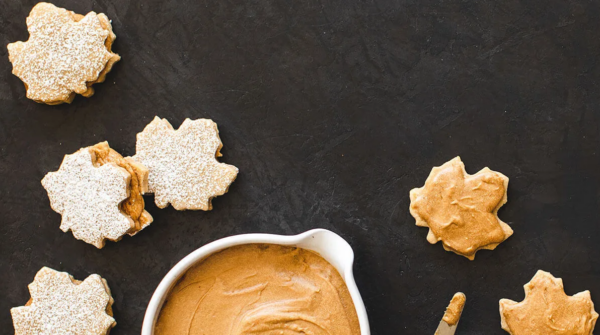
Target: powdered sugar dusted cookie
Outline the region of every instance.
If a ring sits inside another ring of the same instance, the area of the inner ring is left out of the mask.
[[[592,335],[598,315],[594,309],[594,305],[589,291],[584,291],[571,296],[565,294],[562,279],[553,277],[550,273],[539,270],[530,282],[525,285],[525,299],[521,302],[517,302],[507,299],[500,300],[501,325],[504,330],[513,335]]]
[[[207,119],[192,120],[186,119],[176,131],[167,120],[156,117],[137,137],[135,160],[139,161],[149,169],[149,192],[154,193],[156,205],[161,208],[165,208],[170,202],[176,210],[190,209],[201,210],[208,210],[212,209],[211,199],[227,192],[229,186],[235,179],[239,170],[234,166],[218,162],[216,158],[221,156],[220,151],[223,145],[220,139],[217,124]]]
[[[94,245],[99,248],[103,247],[106,239],[117,241],[125,234],[134,234],[152,222],[152,217],[144,209],[144,203],[141,195],[145,190],[147,183],[147,170],[137,162],[123,158],[115,152],[105,142],[94,146],[81,149],[72,155],[66,155],[58,171],[49,173],[42,179],[42,184],[47,191],[52,208],[62,215],[61,229],[65,232],[71,230],[76,238]]]
[[[477,251],[483,249],[493,250],[513,233],[512,229],[498,218],[497,213],[499,209],[507,200],[508,178],[501,173],[485,168],[473,175],[467,174],[459,156],[441,166],[433,168],[423,187],[410,190],[410,212],[416,220],[416,225],[429,228],[427,239],[430,243],[434,244],[441,241],[445,250],[452,251],[473,260]]]
[[[92,154],[94,166],[98,167],[110,163],[114,164],[126,170],[130,176],[128,188],[129,197],[119,205],[122,212],[131,218],[134,223],[134,228],[127,233],[132,236],[149,225],[153,220],[152,216],[145,210],[145,202],[142,195],[148,191],[148,176],[149,172],[147,168],[130,157],[124,158],[117,152],[109,147],[108,142],[102,142],[88,148]]]
[[[104,81],[105,75],[120,58],[117,54],[111,52],[112,43],[116,37],[112,31],[112,27],[106,15],[91,12],[84,16],[53,5],[48,3],[41,2],[34,6],[27,20],[27,25],[31,36],[27,42],[16,42],[8,45],[9,59],[13,65],[13,73],[23,81],[27,89],[27,97],[41,103],[51,104],[70,103],[77,93],[88,97],[94,94],[91,84]]]
[[[107,335],[116,322],[112,316],[112,306],[113,300],[108,286],[105,280],[96,274],[91,275],[82,282],[76,280],[66,272],[60,272],[44,267],[36,275],[34,280],[29,286],[31,298],[25,306],[12,308],[11,312],[16,335],[55,335],[59,334],[70,335],[80,334],[93,335]]]

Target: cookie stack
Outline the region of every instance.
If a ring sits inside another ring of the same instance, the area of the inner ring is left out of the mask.
[[[8,44],[9,59],[13,66],[13,73],[24,82],[27,92],[27,97],[37,102],[52,105],[72,102],[77,93],[87,97],[94,95],[93,84],[103,82],[107,74],[116,62],[120,60],[120,56],[111,51],[112,45],[116,38],[109,20],[105,14],[98,14],[91,12],[84,16],[48,3],[38,3],[32,10],[27,20],[27,26],[30,33],[29,41]]]
[[[61,230],[66,232],[71,230],[76,238],[92,244],[98,248],[103,248],[106,239],[118,242],[125,234],[134,235],[153,221],[152,216],[144,209],[145,205],[142,195],[147,191],[148,170],[144,166],[129,158],[124,158],[110,147],[106,141],[93,146],[81,149],[70,155],[66,155],[58,171],[48,173],[42,181],[42,186],[47,190],[51,206],[54,210],[62,215]]]
[[[76,280],[67,273],[57,271],[44,267],[36,275],[34,280],[29,286],[31,297],[30,301],[24,306],[12,308],[11,312],[16,335],[69,334],[108,335],[110,329],[116,325],[112,311],[113,299],[109,288],[105,280],[96,274],[91,275],[82,282]]]

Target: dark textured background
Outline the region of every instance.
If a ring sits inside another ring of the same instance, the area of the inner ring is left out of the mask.
[[[173,265],[191,251],[215,239],[239,233],[260,232],[293,234],[317,227],[329,228],[345,237],[357,251],[355,270],[374,334],[433,334],[452,293],[463,290],[469,298],[457,334],[500,334],[499,298],[523,299],[522,286],[541,268],[563,278],[569,295],[589,288],[595,301],[600,304],[600,203],[600,97],[598,56],[600,52],[600,6],[597,1],[536,0],[478,1],[315,0],[307,1],[251,0],[145,0],[58,0],[54,3],[83,14],[91,10],[108,14],[118,37],[114,49],[123,57],[91,99],[77,97],[71,105],[44,106],[26,99],[22,82],[12,74],[5,47],[0,48],[0,326],[12,334],[9,309],[29,300],[28,285],[42,265],[69,272],[80,279],[97,272],[107,279],[114,295],[117,326],[110,335],[138,334],[147,303],[160,280]],[[156,221],[140,234],[98,250],[59,231],[60,216],[52,211],[40,181],[45,174],[58,168],[63,155],[104,140],[125,155],[134,155],[135,137],[156,114],[166,118],[177,128],[185,118],[210,118],[218,123],[224,146],[222,161],[239,167],[240,173],[229,193],[215,200],[213,212],[158,210],[149,196],[147,208]],[[427,229],[416,227],[408,211],[410,189],[422,186],[431,168],[460,154],[471,174],[486,166],[510,176],[509,201],[499,214],[516,232],[494,251],[480,251],[473,262],[425,242]],[[0,0],[0,41],[2,45],[29,37],[24,21],[35,1]]]

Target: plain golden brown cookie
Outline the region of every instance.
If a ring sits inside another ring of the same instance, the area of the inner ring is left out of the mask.
[[[463,163],[459,156],[441,166],[433,168],[423,187],[410,190],[410,212],[416,220],[416,225],[429,228],[427,239],[432,245],[441,240],[444,249],[466,257],[472,261],[477,251],[483,249],[493,250],[513,233],[512,229],[498,218],[497,213],[499,209],[507,200],[508,178],[501,173],[485,168],[473,175],[467,174]]]
[[[65,272],[59,272],[44,266],[36,275],[34,280],[29,286],[31,298],[25,306],[12,308],[11,312],[16,335],[82,334],[91,335],[107,335],[116,324],[112,314],[113,299],[106,281],[97,274],[91,275],[83,281],[78,281]]]
[[[512,335],[592,335],[598,315],[594,309],[594,305],[589,291],[584,291],[571,296],[565,294],[562,279],[553,277],[550,273],[539,270],[529,283],[524,285],[525,293],[525,299],[521,302],[517,302],[507,299],[503,299],[499,301],[502,328]]]
[[[92,84],[104,81],[106,74],[121,57],[111,51],[112,45],[116,37],[112,30],[111,24],[106,15],[91,12],[84,16],[53,5],[48,3],[41,2],[34,6],[27,20],[27,25],[30,35],[29,41],[23,42],[17,42],[8,44],[9,59],[13,65],[13,73],[23,81],[27,90],[27,97],[37,102],[52,105],[71,102],[77,93],[87,97],[94,94]]]

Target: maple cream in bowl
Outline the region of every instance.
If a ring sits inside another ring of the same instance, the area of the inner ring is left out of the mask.
[[[208,244],[196,250],[179,262],[165,277],[156,290],[148,306],[142,328],[142,335],[209,334],[213,335],[278,334],[290,335],[297,334],[371,335],[365,308],[354,280],[352,269],[354,254],[349,244],[335,233],[322,229],[317,229],[293,236],[286,236],[266,234],[247,234],[228,237]]]

